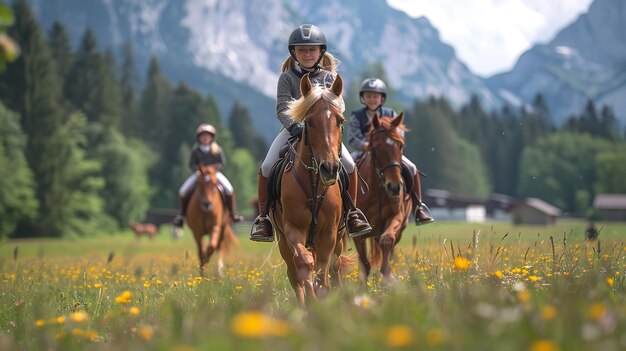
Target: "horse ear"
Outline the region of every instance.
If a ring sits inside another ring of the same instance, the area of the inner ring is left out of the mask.
[[[331,87],[331,89],[336,96],[341,96],[343,92],[343,80],[341,76],[342,75],[337,75]]]
[[[300,81],[300,88],[302,96],[307,96],[310,92],[312,88],[312,85],[310,80],[308,74],[305,74]]]
[[[397,128],[398,126],[402,124],[404,116],[403,112],[401,112],[392,122],[392,126]]]
[[[373,118],[372,121],[372,125],[374,129],[378,129],[380,126],[380,121],[377,113],[376,113]]]

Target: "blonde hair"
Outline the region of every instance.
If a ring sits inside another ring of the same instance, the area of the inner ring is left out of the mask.
[[[334,74],[336,73],[336,67],[340,61],[335,58],[332,54],[327,51],[325,51],[322,58],[319,63],[323,69],[327,70]],[[295,62],[295,58],[290,54],[283,62],[281,66],[281,72],[285,72],[289,70],[293,66]]]

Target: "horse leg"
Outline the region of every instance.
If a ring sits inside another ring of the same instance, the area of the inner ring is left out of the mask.
[[[203,239],[202,235],[196,234],[195,230],[194,232],[194,236],[197,246],[199,262],[199,268],[202,272],[204,266],[206,263],[205,256],[204,252],[205,252],[204,248]]]
[[[341,278],[342,270],[342,255],[344,248],[344,244],[343,240],[338,240],[334,250],[335,260],[334,264],[330,266],[332,267],[330,272],[331,280],[331,285],[334,286],[342,287],[342,282]]]
[[[361,237],[357,237],[353,239],[354,241],[355,247],[358,254],[359,260],[363,268],[362,272],[364,276],[362,276],[363,280],[367,283],[371,270],[371,264],[367,254],[366,247],[366,238],[362,236]]]
[[[218,246],[220,242],[221,235],[220,226],[217,224],[211,228],[209,239],[205,253],[205,263],[209,261],[212,255],[218,248]]]
[[[312,277],[314,266],[314,261],[313,254],[308,250],[305,247],[302,243],[297,243],[294,249],[295,250],[293,259],[296,267],[296,278],[300,285],[304,287],[305,296],[308,301],[316,300],[315,292]]]
[[[390,257],[392,253],[394,247],[395,241],[394,235],[389,233],[384,233],[381,237],[379,242],[382,252],[382,259],[380,271],[386,281],[393,281],[393,277],[391,273],[390,261]]]
[[[295,252],[284,237],[280,237],[282,238],[278,240],[280,253],[284,260],[287,266],[287,275],[291,285],[295,293],[297,301],[302,309],[306,308],[305,302],[305,298],[304,283],[299,281],[294,256],[295,258]]]

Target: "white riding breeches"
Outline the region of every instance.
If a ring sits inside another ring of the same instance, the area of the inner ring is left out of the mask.
[[[198,175],[195,172],[189,176],[182,185],[179,190],[179,196],[184,197],[190,193],[194,189],[198,179]],[[227,195],[232,195],[234,191],[233,187],[229,180],[220,172],[216,173],[217,180],[223,187]]]
[[[277,136],[272,143],[264,160],[261,166],[261,173],[264,177],[268,177],[272,167],[279,158],[279,154],[282,147],[287,143],[290,136],[288,130],[283,129]],[[354,161],[352,157],[343,143],[342,144],[341,161],[348,174],[353,173],[355,169],[355,165]]]

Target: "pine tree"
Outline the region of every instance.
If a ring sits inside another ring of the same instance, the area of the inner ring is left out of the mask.
[[[73,55],[70,40],[67,31],[61,22],[55,21],[50,29],[48,41],[52,56],[54,58],[60,80],[63,82],[66,80],[73,63]]]
[[[166,136],[169,125],[169,107],[172,91],[171,85],[167,79],[160,74],[160,70],[158,62],[156,58],[152,57],[149,67],[145,86],[142,92],[139,115],[138,136],[148,144],[152,148],[159,149],[162,142]]]
[[[268,147],[263,138],[256,133],[247,108],[236,99],[228,121],[229,127],[235,143],[235,147],[247,149],[254,157],[255,160],[259,161],[263,160]]]
[[[122,131],[126,136],[139,136],[139,128],[138,111],[136,91],[135,90],[139,85],[137,72],[135,68],[132,42],[128,42],[124,45],[123,52],[123,60],[121,68],[119,87],[121,99]]]

